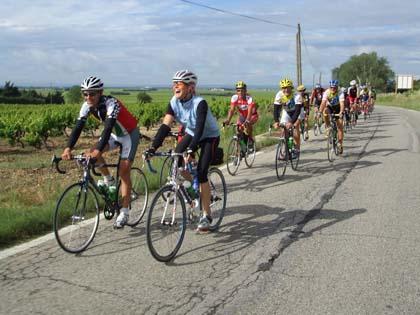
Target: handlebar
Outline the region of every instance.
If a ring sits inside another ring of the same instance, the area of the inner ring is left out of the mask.
[[[178,153],[171,151],[173,150],[168,150],[170,151],[162,152],[146,153],[145,151],[143,154],[143,158],[146,163],[148,168],[150,172],[155,173],[157,173],[157,170],[153,168],[151,163],[150,158],[155,157],[176,157],[174,156],[183,157],[184,159],[189,155],[186,153]]]
[[[96,172],[95,172],[94,168],[99,166],[95,166],[96,159],[88,157],[83,154],[79,154],[79,155],[72,156],[70,160],[75,160],[80,163],[93,166],[92,169],[93,173],[97,176],[100,176],[100,174]],[[62,174],[66,174],[66,171],[60,168],[59,163],[64,160],[60,157],[55,156],[54,154],[51,160],[52,166],[54,165],[58,173]]]

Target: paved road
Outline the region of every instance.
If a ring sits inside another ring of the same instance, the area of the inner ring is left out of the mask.
[[[332,163],[327,162],[323,139],[319,137],[303,144],[300,168],[297,172],[287,169],[285,179],[278,182],[273,168],[273,147],[259,154],[253,169],[240,168],[237,177],[226,175],[229,191],[227,213],[220,232],[203,236],[189,231],[177,257],[170,265],[153,261],[145,243],[144,225],[115,232],[109,222],[102,221],[94,242],[83,254],[76,256],[64,253],[53,240],[15,255],[0,260],[0,314],[112,313],[171,314],[420,314],[420,250],[418,233],[420,224],[420,146],[420,113],[379,106],[371,119],[362,123],[346,137],[344,156]]]

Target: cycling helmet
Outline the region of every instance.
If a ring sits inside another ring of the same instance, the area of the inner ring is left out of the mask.
[[[345,87],[341,87],[341,90],[340,88],[341,93],[345,93],[347,89]]]
[[[282,79],[279,83],[280,87],[283,88],[289,87],[293,88],[293,83],[290,79],[286,78]]]
[[[303,92],[307,90],[306,89],[304,85],[300,85],[297,87],[297,91],[299,92]]]
[[[247,87],[245,82],[243,81],[238,81],[236,84],[236,89],[245,89]]]
[[[99,78],[92,76],[90,76],[84,80],[81,84],[81,89],[82,91],[91,90],[103,90],[103,83]]]
[[[356,80],[352,80],[350,83],[350,86],[356,86]]]
[[[339,80],[332,80],[329,82],[331,88],[332,87],[338,87],[339,82],[337,81]]]
[[[315,85],[315,89],[321,89],[321,85],[318,83],[316,84]]]
[[[172,80],[174,83],[179,82],[183,82],[187,84],[191,84],[192,83],[196,85],[197,83],[198,78],[197,77],[194,73],[188,70],[180,70],[175,73],[172,79]]]

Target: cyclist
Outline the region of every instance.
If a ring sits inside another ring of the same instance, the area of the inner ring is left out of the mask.
[[[363,114],[366,115],[367,115],[369,109],[369,105],[370,99],[368,87],[366,85],[362,85],[361,87],[360,85],[360,93],[359,97],[362,108]]]
[[[103,83],[98,77],[90,76],[81,83],[81,88],[85,101],[82,105],[80,111],[79,116],[69,138],[67,145],[62,154],[62,159],[66,160],[71,159],[71,151],[74,147],[86,122],[89,115],[100,121],[104,124],[104,128],[97,144],[85,154],[97,160],[99,164],[105,164],[102,154],[107,151],[117,149],[117,142],[122,144],[121,161],[118,171],[121,179],[122,208],[114,224],[114,228],[121,228],[128,222],[131,185],[130,170],[135,157],[136,152],[140,137],[139,129],[137,125],[138,121],[126,108],[120,101],[113,97],[103,95]],[[103,167],[99,169],[104,177],[105,184],[109,186],[115,184],[114,179],[107,168]]]
[[[146,152],[146,156],[152,156],[155,151],[159,148],[170,131],[170,126],[175,120],[184,126],[186,134],[178,144],[175,149],[176,153],[187,152],[187,161],[190,161],[194,152],[200,147],[201,150],[197,168],[198,178],[200,185],[200,194],[203,211],[203,217],[200,219],[197,230],[199,232],[209,232],[209,226],[212,221],[210,205],[210,201],[211,193],[207,175],[211,160],[214,158],[215,151],[220,140],[220,133],[217,121],[211,112],[210,108],[205,100],[201,97],[196,95],[195,91],[198,78],[194,73],[188,70],[180,70],[175,73],[172,79],[173,84],[172,89],[174,94],[168,105],[166,113],[163,119],[163,123],[158,130],[151,146]],[[191,175],[184,171],[182,174],[186,179],[192,181]]]
[[[355,120],[357,124],[358,114],[358,91],[356,83],[356,80],[352,80],[351,82],[350,80],[350,86],[348,89],[347,94],[348,100],[350,107],[350,112],[354,112],[355,116]]]
[[[231,101],[227,119],[224,122],[224,124],[229,124],[231,119],[234,114],[236,108],[238,108],[239,114],[237,122],[238,125],[243,125],[245,129],[245,143],[248,141],[249,148],[253,148],[253,125],[258,121],[258,115],[255,102],[254,102],[252,97],[247,93],[247,86],[244,81],[238,81],[236,84],[236,94],[231,97]],[[246,140],[248,136],[250,141]]]
[[[348,98],[347,89],[348,88],[342,87],[341,86],[340,93],[343,94],[345,107],[344,112],[345,118],[348,123],[350,120],[350,103]]]
[[[303,98],[299,93],[293,94],[293,82],[287,78],[283,78],[279,83],[281,90],[277,92],[274,102],[274,112],[273,110],[274,122],[275,122],[273,126],[276,129],[280,127],[280,124],[284,124],[288,130],[294,125],[294,134],[293,136],[295,144],[296,151],[292,152],[292,158],[296,158],[300,152],[300,122],[299,118],[303,105]],[[281,111],[281,118],[279,122],[280,113]]]
[[[310,105],[313,105],[314,107],[314,117],[318,116],[320,112],[319,113],[319,108],[321,104],[322,98],[324,91],[324,90],[319,83],[317,83],[312,91],[310,98]]]
[[[302,107],[300,118],[302,124],[302,120],[304,124],[304,131],[305,129],[304,135],[304,139],[305,141],[309,139],[308,126],[308,120],[310,111],[309,102],[309,95],[306,91],[306,89],[304,85],[299,85],[297,88],[298,93],[302,96],[303,102],[303,109]]]
[[[324,92],[321,105],[320,110],[323,114],[326,127],[326,132],[327,138],[330,131],[330,116],[333,114],[337,114],[341,116],[337,121],[338,133],[338,149],[340,154],[344,153],[343,152],[343,122],[342,117],[344,110],[345,105],[344,102],[344,94],[338,94],[338,80],[331,80],[329,83],[330,87]]]
[[[376,91],[372,86],[369,93],[370,99],[371,112],[372,110],[373,112],[375,102],[376,100]]]

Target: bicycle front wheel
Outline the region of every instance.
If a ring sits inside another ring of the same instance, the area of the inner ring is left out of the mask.
[[[313,128],[314,136],[318,136],[319,132],[319,127],[317,122],[315,122]]]
[[[185,235],[187,220],[185,203],[180,192],[175,192],[173,185],[165,185],[156,194],[152,201],[147,217],[146,230],[147,241],[148,247],[153,257],[157,260],[163,262],[167,262],[173,259],[181,246]]]
[[[171,176],[173,160],[169,155],[168,157],[166,157],[162,165],[162,169],[161,167],[159,182],[161,188],[163,186],[168,182],[168,178],[172,177]]]
[[[230,175],[234,176],[236,173],[239,167],[240,161],[241,147],[240,149],[239,141],[236,139],[232,139],[229,144],[228,148],[227,165],[227,169]]]
[[[144,173],[138,168],[132,168],[130,172],[131,182],[130,206],[129,219],[127,223],[128,226],[136,226],[140,222],[144,215],[147,207],[148,199],[148,185],[146,177]]]
[[[97,197],[92,188],[81,183],[75,183],[68,187],[62,194],[57,203],[54,215],[53,228],[56,239],[60,247],[64,250],[70,253],[78,253],[84,251],[93,240],[97,230],[99,222],[99,210]]]
[[[250,141],[248,138],[247,148],[245,156],[245,163],[249,169],[250,168],[251,168],[255,160],[256,154],[256,144],[255,139],[253,142],[252,140],[252,145],[250,147],[249,142]]]
[[[332,133],[332,131],[330,131],[327,140],[327,152],[328,160],[331,162],[333,162],[334,158],[334,141]]]
[[[208,180],[210,187],[211,196],[210,203],[211,215],[213,220],[209,228],[210,231],[214,231],[218,229],[221,223],[224,216],[226,205],[227,196],[227,192],[226,183],[222,172],[217,168],[214,167],[209,169],[208,174]]]
[[[276,151],[275,162],[276,174],[279,181],[284,175],[286,170],[286,169],[289,157],[289,153],[286,142],[284,138],[281,138],[277,146]]]

